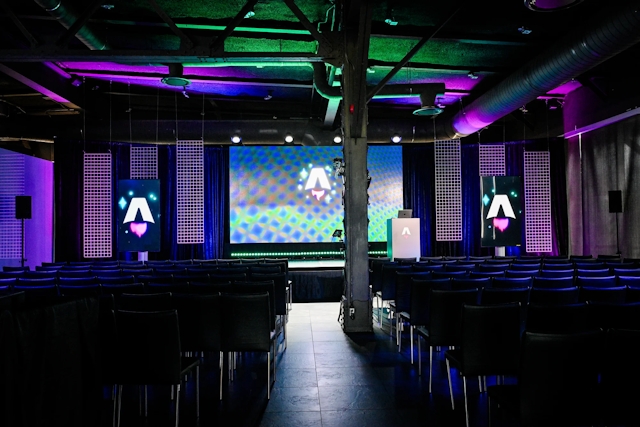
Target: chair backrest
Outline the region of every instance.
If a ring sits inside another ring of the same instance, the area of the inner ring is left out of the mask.
[[[466,271],[447,271],[445,268],[445,271],[443,271],[437,270],[432,272],[432,276],[434,279],[441,278],[452,278],[459,277],[457,278],[469,277],[470,272]]]
[[[600,269],[576,269],[574,273],[576,275],[574,276],[593,277],[604,277],[611,276],[612,274],[609,268],[604,268]]]
[[[503,272],[510,268],[510,264],[508,263],[497,263],[485,261],[485,263],[478,264],[477,267],[477,271],[481,271],[498,272],[502,271]]]
[[[26,300],[26,295],[24,291],[11,291],[6,294],[0,295],[0,311],[5,310],[15,310],[21,308],[24,304]]]
[[[115,374],[118,384],[180,384],[181,354],[179,328],[177,310],[153,311],[144,312],[116,310],[115,316],[117,335],[117,349],[116,353],[117,365]]]
[[[604,262],[574,262],[574,268],[578,270],[580,269],[589,270],[597,270],[606,268],[606,266]]]
[[[85,285],[58,285],[58,289],[61,296],[66,297],[98,296],[102,293],[102,289],[100,284],[87,284]]]
[[[396,294],[396,272],[402,270],[407,271],[411,271],[412,267],[411,265],[403,265],[396,263],[391,263],[387,264],[383,264],[382,269],[382,286],[381,291],[383,300],[395,300]]]
[[[580,288],[579,301],[622,303],[626,302],[626,294],[627,288],[623,286],[619,287],[607,287],[585,286]]]
[[[372,289],[373,294],[374,293],[382,291],[382,269],[384,264],[395,264],[387,259],[372,259],[370,262],[369,283]]]
[[[447,264],[444,266],[444,270],[447,271],[459,271],[468,272],[473,271],[476,267],[476,265],[472,263],[471,264],[463,263],[465,264],[458,263],[456,264]]]
[[[219,293],[204,295],[175,293],[173,296],[173,300],[178,313],[180,330],[181,344],[182,351],[220,351],[221,345],[221,298]]]
[[[575,280],[576,286],[581,287],[587,286],[608,287],[614,287],[619,286],[618,282],[615,276],[590,277],[578,275]]]
[[[573,425],[591,425],[597,417],[598,401],[598,377],[604,338],[602,330],[566,334],[553,334],[525,332],[523,338],[521,363],[519,371],[520,399],[520,417],[523,426]]]
[[[484,305],[487,304],[515,303],[514,302],[520,303],[521,307],[526,308],[529,301],[529,295],[530,289],[526,285],[525,287],[515,288],[485,288],[481,290],[480,297],[480,303]]]
[[[571,304],[578,303],[580,291],[578,287],[574,286],[563,288],[536,288],[535,286],[531,288],[530,295],[530,303],[551,305],[554,304]]]
[[[55,270],[36,270],[34,271],[25,271],[21,277],[24,278],[51,278],[56,279],[57,277],[57,271]]]
[[[610,302],[588,302],[588,319],[589,323],[592,328],[600,328],[606,331],[608,328],[627,329],[640,329],[640,302],[626,302],[622,303]]]
[[[603,416],[602,421],[604,425],[637,425],[637,393],[630,392],[630,386],[640,381],[640,365],[638,361],[640,357],[640,330],[613,328],[606,331],[604,359],[601,377]]]
[[[574,268],[573,264],[568,262],[566,263],[555,263],[543,262],[541,269],[544,270],[570,270]]]
[[[451,281],[451,289],[475,289],[477,288],[482,289],[486,287],[490,287],[492,282],[492,278],[490,277],[473,278],[465,277],[453,277]]]
[[[534,277],[532,287],[539,288],[565,288],[570,287],[575,285],[573,274],[569,277]]]
[[[565,304],[555,305],[542,305],[534,303],[530,303],[527,309],[527,315],[525,329],[532,332],[551,333],[571,333],[578,332],[590,329],[588,307],[586,303]]]
[[[251,281],[267,281],[272,280],[274,285],[275,311],[275,315],[287,315],[287,295],[286,291],[287,283],[287,275],[283,272],[278,272],[276,273],[257,273],[251,275]]]
[[[269,296],[266,292],[255,293],[231,294],[225,293],[221,295],[221,312],[222,316],[221,345],[222,351],[270,351],[270,335],[271,331],[270,320],[273,316],[270,311]]]
[[[48,286],[57,284],[57,278],[30,278],[22,277],[17,279],[16,285],[23,286]]]
[[[540,271],[540,277],[545,278],[573,278],[574,274],[574,269],[554,269],[548,270],[543,267]]]
[[[512,288],[531,287],[533,282],[532,277],[494,277],[492,283],[492,288]]]
[[[273,280],[265,280],[261,281],[250,281],[233,283],[230,288],[232,293],[242,294],[253,293],[261,293],[266,292],[269,297],[270,321],[271,330],[275,330],[276,324],[276,318],[275,309],[276,305],[275,298],[275,286]]]
[[[431,289],[430,299],[429,339],[431,346],[452,346],[460,344],[460,338],[462,305],[466,304],[470,305],[478,303],[479,289],[452,290]]]
[[[614,275],[619,276],[631,276],[640,277],[640,268],[618,268],[614,267],[613,270]]]
[[[176,308],[170,292],[164,292],[162,293],[142,293],[136,294],[122,293],[117,300],[117,306],[119,310],[136,311],[164,311]]]
[[[519,303],[480,305],[463,305],[461,317],[461,370],[465,376],[504,375],[516,375],[518,371],[520,348],[521,307]]]
[[[116,299],[117,300],[121,294],[125,294],[126,293],[131,294],[135,293],[139,294],[143,294],[145,290],[143,283],[127,284],[114,284],[106,283],[102,285],[103,293],[113,294]]]
[[[514,262],[514,263],[510,265],[509,270],[514,271],[533,271],[540,270],[541,268],[541,263],[528,263],[530,262],[524,263],[518,263]]]

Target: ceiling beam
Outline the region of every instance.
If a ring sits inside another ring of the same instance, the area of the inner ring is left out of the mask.
[[[60,74],[43,64],[13,64],[9,65],[0,63],[0,71],[45,96],[67,107],[76,109],[83,104],[81,101],[81,95],[77,87],[74,87],[69,79],[62,76]]]
[[[328,47],[328,50],[332,50],[330,49],[331,44],[317,29],[307,18],[304,14],[294,2],[293,0],[284,0],[284,2],[294,14],[298,19],[303,26],[307,29],[314,38],[319,43]]]
[[[63,50],[44,47],[40,49],[0,49],[0,57],[3,62],[41,62],[45,61],[58,62],[78,62],[111,61],[133,64],[148,63],[208,63],[225,62],[231,59],[235,60],[271,62],[323,62],[323,57],[318,54],[299,52],[221,52],[214,55],[204,55],[191,49],[178,51],[172,50],[97,50],[93,51],[75,50]]]
[[[464,0],[458,2],[452,13],[450,13],[433,28],[430,33],[423,37],[396,65],[377,85],[368,92],[367,97],[367,101],[371,100],[382,88],[389,81],[403,68],[424,45],[449,22],[457,13],[461,8]]]
[[[211,51],[214,52],[223,46],[225,40],[235,29],[244,18],[249,11],[251,11],[257,2],[257,0],[248,0],[245,5],[232,20],[222,32],[213,42],[210,46]]]
[[[66,46],[69,42],[88,21],[93,15],[103,2],[103,0],[94,0],[86,9],[79,18],[75,20],[75,21],[55,43],[59,47]]]
[[[185,46],[189,48],[195,45],[193,40],[186,35],[182,30],[178,28],[174,22],[164,10],[159,6],[155,0],[148,0],[149,3],[160,17],[168,26],[174,34],[180,38]]]
[[[15,25],[30,43],[31,47],[36,47],[39,43],[35,38],[26,28],[22,23],[20,19],[15,15],[11,9],[5,2],[5,0],[0,0],[0,6],[7,14]]]

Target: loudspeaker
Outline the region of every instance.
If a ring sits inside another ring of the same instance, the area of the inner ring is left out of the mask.
[[[15,196],[15,215],[16,219],[31,219],[31,210],[32,212],[31,203],[31,196]]]
[[[609,213],[622,213],[622,197],[621,190],[614,190],[609,192]]]

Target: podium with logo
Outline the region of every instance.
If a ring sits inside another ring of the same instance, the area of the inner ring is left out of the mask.
[[[417,261],[421,255],[420,242],[420,218],[391,218],[387,220],[387,255],[392,260],[395,258],[416,258]]]

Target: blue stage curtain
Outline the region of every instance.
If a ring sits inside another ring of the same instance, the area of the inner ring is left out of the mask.
[[[462,187],[462,242],[436,242],[435,237],[435,181],[433,144],[427,145],[403,145],[403,168],[404,208],[413,209],[414,216],[421,219],[421,253],[425,256],[492,255],[495,248],[481,247],[480,228],[480,196],[479,153],[478,144],[461,144],[461,162],[464,166],[461,171]],[[568,246],[567,227],[565,164],[564,145],[561,139],[510,142],[505,143],[505,159],[506,175],[524,177],[524,150],[534,151],[549,150],[551,161],[551,178],[553,249],[552,254],[566,254]],[[525,251],[525,232],[523,226],[522,247],[506,247],[506,255],[519,255]]]
[[[228,147],[204,146],[204,184],[205,242],[201,244],[177,245],[177,222],[175,181],[176,177],[176,147],[172,145],[158,145],[158,169],[161,182],[161,200],[163,201],[161,247],[160,252],[148,254],[150,259],[211,259],[223,257],[227,240],[228,218]],[[131,143],[116,143],[69,141],[58,141],[55,146],[56,158],[54,166],[55,186],[55,238],[55,260],[60,261],[74,261],[83,259],[82,231],[83,213],[82,205],[83,193],[83,152],[97,153],[111,152],[113,156],[113,182],[114,204],[118,180],[130,178],[129,164],[130,160],[129,151]],[[114,210],[113,243],[114,258],[131,259],[132,253],[117,253],[117,221]]]

